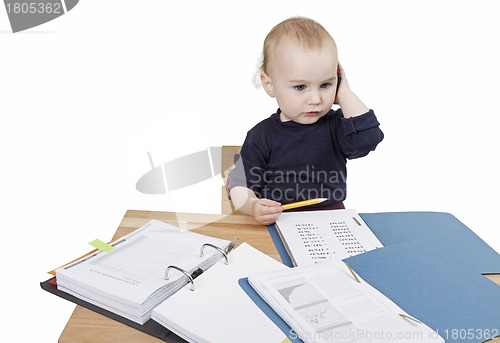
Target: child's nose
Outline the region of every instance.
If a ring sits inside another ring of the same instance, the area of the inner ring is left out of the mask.
[[[316,105],[320,103],[321,103],[321,97],[318,91],[310,91],[309,98],[309,104],[312,105]]]

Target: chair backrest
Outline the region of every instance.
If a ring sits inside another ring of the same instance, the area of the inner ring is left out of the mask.
[[[222,157],[221,176],[224,181],[224,186],[222,187],[221,198],[221,214],[229,214],[237,212],[234,207],[233,203],[232,203],[228,186],[230,181],[228,178],[229,173],[234,167],[235,161],[241,150],[241,146],[222,146]]]

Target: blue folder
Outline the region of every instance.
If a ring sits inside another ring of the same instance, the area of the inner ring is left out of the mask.
[[[478,273],[475,264],[460,264],[457,258],[438,248],[431,241],[416,240],[411,242],[400,243],[351,257],[344,260],[367,282],[389,298],[406,312],[422,321],[438,333],[447,342],[482,342],[500,334],[500,286]]]
[[[500,273],[500,255],[465,225],[449,213],[437,212],[387,212],[359,214],[385,247],[344,259],[362,278],[380,291],[408,313],[418,318],[435,330],[448,342],[482,342],[500,334],[500,287],[482,275]],[[273,224],[267,228],[285,265],[292,266],[292,262]]]
[[[427,240],[433,244],[439,249],[455,258],[454,264],[466,264],[475,269],[478,273],[489,274],[500,273],[500,255],[470,229],[451,214],[442,212],[389,212],[387,213],[366,213],[360,215],[384,246],[390,246],[399,243],[421,240]]]

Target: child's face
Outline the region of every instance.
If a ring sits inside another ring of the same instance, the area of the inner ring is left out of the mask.
[[[334,43],[324,45],[321,49],[308,50],[295,44],[289,44],[281,47],[275,53],[269,69],[269,75],[263,74],[262,83],[267,93],[271,96],[275,97],[280,108],[282,121],[293,121],[303,124],[310,124],[314,123],[331,109],[336,95],[338,56]]]

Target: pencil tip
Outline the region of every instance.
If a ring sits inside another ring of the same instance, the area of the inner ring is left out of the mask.
[[[321,202],[328,200],[328,198],[319,198],[318,201]]]

